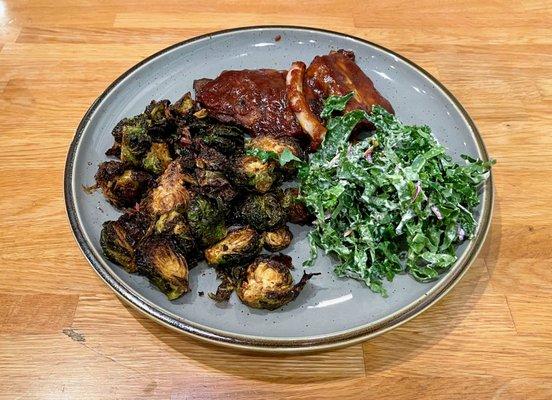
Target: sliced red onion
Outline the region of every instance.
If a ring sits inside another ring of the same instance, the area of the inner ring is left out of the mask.
[[[463,228],[459,225],[458,224],[457,231],[458,239],[460,242],[464,241],[465,236],[465,232]]]
[[[353,231],[352,229],[349,229],[344,232],[344,237],[346,237],[350,236]]]
[[[412,202],[414,202],[417,198],[421,192],[422,189],[420,184],[418,181],[416,184],[416,189],[412,199]]]
[[[365,150],[364,155],[365,158],[371,157],[371,155],[373,151],[374,147],[372,146],[371,146]]]
[[[442,220],[443,218],[441,213],[437,206],[434,205],[430,207],[430,208],[438,220]]]

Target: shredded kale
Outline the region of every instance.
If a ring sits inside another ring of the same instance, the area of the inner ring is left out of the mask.
[[[473,237],[476,227],[473,210],[479,203],[479,184],[485,180],[494,161],[483,162],[464,155],[465,165],[455,163],[433,136],[429,127],[404,125],[380,106],[374,107],[371,115],[361,110],[355,110],[339,116],[331,116],[336,111],[343,111],[351,95],[340,97],[332,96],[325,103],[324,114],[327,118],[327,134],[321,148],[311,156],[309,163],[302,163],[299,169],[300,193],[307,206],[315,216],[314,229],[310,232],[311,256],[305,265],[313,265],[319,248],[337,257],[340,264],[334,268],[337,275],[361,280],[374,292],[387,295],[382,283],[384,279],[391,281],[396,274],[408,273],[420,282],[427,282],[435,279],[456,261],[455,249],[460,242]],[[348,139],[355,126],[366,119],[376,127],[372,135],[352,145]]]

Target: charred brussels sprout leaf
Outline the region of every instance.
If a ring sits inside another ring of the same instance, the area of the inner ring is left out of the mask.
[[[244,201],[240,208],[240,216],[246,223],[259,231],[264,231],[274,229],[274,228],[284,224],[286,220],[286,216],[285,212],[276,196],[270,192],[262,195],[258,194],[250,194]]]
[[[171,211],[185,208],[190,199],[190,192],[184,187],[184,183],[187,181],[188,177],[184,172],[179,159],[172,161],[163,173],[158,179],[158,185],[148,195],[144,200],[140,206],[144,208],[149,212],[155,215],[160,215]]]
[[[191,169],[195,168],[196,164],[196,156],[193,150],[191,145],[188,144],[182,145],[177,142],[173,148],[175,153],[181,160],[181,164],[184,169],[192,170]]]
[[[194,140],[194,145],[197,151],[195,162],[197,168],[215,171],[226,171],[228,167],[228,160],[223,154],[216,150],[207,146],[202,142],[198,140]]]
[[[264,242],[264,246],[268,251],[273,252],[281,251],[289,246],[293,238],[293,235],[287,226],[285,225],[274,230],[265,232],[263,236]]]
[[[170,156],[169,148],[166,143],[152,143],[151,147],[149,151],[143,161],[143,168],[156,175],[159,175],[165,170],[172,160]]]
[[[187,219],[194,235],[200,242],[202,246],[207,247],[219,241],[225,237],[227,233],[225,222],[225,211],[221,205],[215,201],[201,195],[194,195],[186,212]]]
[[[281,203],[283,207],[287,214],[288,220],[289,222],[302,225],[308,223],[312,220],[312,216],[309,212],[306,206],[299,196],[299,188],[288,188],[284,190]]]
[[[197,184],[201,193],[206,196],[223,201],[227,203],[232,201],[237,196],[237,192],[226,178],[221,172],[198,169],[196,171]]]
[[[157,140],[166,140],[175,137],[176,131],[176,121],[171,112],[170,101],[166,100],[161,100],[159,101],[152,101],[145,110],[144,114],[147,119],[147,131],[148,135]]]
[[[137,212],[125,213],[116,221],[106,221],[103,225],[100,237],[100,244],[103,251],[108,259],[120,265],[130,272],[136,271],[135,255],[135,251],[138,244],[148,233],[151,229],[151,221],[148,215]]]
[[[244,139],[244,134],[240,129],[236,127],[218,124],[211,124],[206,128],[199,131],[196,137],[206,145],[213,148],[226,155],[229,156],[243,149],[245,140]]]
[[[195,101],[192,99],[190,91],[185,94],[175,103],[171,107],[174,113],[175,113],[179,116],[185,116],[189,114],[193,110],[195,106]]]
[[[146,276],[166,295],[169,300],[174,300],[178,298],[189,290],[188,279],[188,266],[185,258],[177,250],[173,244],[169,239],[157,236],[152,236],[141,243],[136,255],[136,260],[138,272]]]
[[[244,264],[252,260],[260,253],[262,246],[261,236],[253,229],[248,227],[237,227],[230,230],[227,236],[221,241],[206,249],[204,253],[206,261],[210,266],[226,268]]]
[[[310,278],[316,274],[304,274],[299,283],[293,286],[293,279],[291,274],[289,265],[290,261],[287,256],[259,256],[248,266],[238,284],[236,290],[238,296],[243,303],[254,308],[274,310],[290,302],[296,298]]]
[[[279,180],[280,175],[276,161],[272,160],[264,162],[256,156],[248,155],[241,155],[232,159],[231,168],[231,175],[233,180],[236,185],[261,193],[265,193],[269,191],[274,184]]]
[[[112,146],[112,147],[107,150],[106,149],[105,155],[111,157],[115,157],[120,159],[121,155],[121,147],[120,143],[114,142]]]
[[[231,295],[234,290],[235,286],[234,281],[230,277],[225,275],[220,275],[222,281],[217,288],[216,293],[209,293],[208,296],[213,300],[218,303],[227,301],[230,299]]]
[[[174,210],[171,212],[161,215],[155,224],[155,230],[157,234],[170,237],[178,249],[180,251],[188,257],[188,261],[193,260],[195,263],[197,256],[197,249],[196,242],[189,225],[184,216],[180,213]]]
[[[97,172],[95,176],[96,184],[102,191],[107,200],[116,207],[123,208],[134,206],[152,185],[154,181],[151,175],[146,172],[127,168],[123,163],[116,161],[110,161],[100,164]]]

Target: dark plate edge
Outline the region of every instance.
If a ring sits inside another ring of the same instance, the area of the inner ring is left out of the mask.
[[[488,160],[488,153],[476,125],[455,96],[429,73],[408,59],[384,47],[358,37],[325,29],[287,25],[260,25],[234,28],[213,32],[188,39],[161,50],[139,62],[121,75],[103,91],[101,95],[94,101],[85,114],[78,127],[68,152],[64,174],[64,196],[68,218],[77,244],[98,275],[110,286],[121,299],[145,315],[170,328],[182,332],[211,343],[220,344],[241,349],[269,352],[290,353],[326,350],[351,345],[379,335],[402,324],[421,313],[441,299],[460,279],[477,257],[489,230],[494,202],[494,193],[491,173],[483,188],[486,193],[482,207],[483,213],[477,236],[472,243],[472,251],[456,269],[445,276],[438,290],[417,302],[410,305],[407,310],[398,313],[395,317],[369,327],[359,328],[335,336],[310,339],[289,339],[280,340],[236,337],[222,335],[185,324],[146,303],[129,291],[113,278],[94,257],[80,228],[73,202],[72,173],[75,153],[84,129],[97,105],[121,80],[149,61],[168,51],[194,41],[223,34],[248,30],[271,29],[289,29],[321,32],[356,40],[391,54],[414,68],[424,75],[450,98],[470,126],[475,136],[482,159]]]

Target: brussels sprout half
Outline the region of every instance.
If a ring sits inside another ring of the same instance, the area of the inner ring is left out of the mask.
[[[242,220],[259,231],[265,231],[270,230],[282,225],[286,222],[286,214],[275,194],[271,193],[264,194],[251,194],[245,198],[240,208],[239,213]]]
[[[215,149],[208,147],[202,142],[196,139],[193,143],[197,153],[196,155],[195,162],[197,168],[214,171],[220,171],[225,172],[228,168],[228,159],[221,153]]]
[[[154,179],[149,173],[135,169],[117,161],[108,161],[100,164],[95,176],[96,186],[100,188],[105,198],[116,207],[121,208],[131,207],[140,201],[149,188],[153,185]]]
[[[193,129],[197,132],[195,136],[206,145],[217,150],[221,153],[229,156],[243,150],[245,141],[243,132],[237,127],[219,124],[214,124],[206,124],[200,129]]]
[[[313,218],[306,206],[299,196],[299,188],[286,188],[283,192],[281,199],[282,206],[286,212],[288,221],[297,224],[306,224],[311,222]]]
[[[289,257],[281,255],[275,256],[266,256],[262,255],[258,257],[248,266],[238,284],[236,290],[238,296],[243,303],[254,308],[274,310],[294,300],[299,294],[311,277],[318,274],[312,274],[304,273],[300,281],[295,285],[293,285],[293,280],[290,270],[291,261]]]
[[[293,238],[293,234],[286,225],[270,231],[268,231],[263,234],[263,240],[265,249],[271,252],[275,252],[283,250],[289,246]]]
[[[262,238],[255,230],[249,227],[234,227],[229,229],[227,236],[222,240],[205,250],[204,254],[207,262],[210,266],[223,268],[227,268],[247,263],[256,257],[260,252],[262,248]]]
[[[122,138],[121,140],[120,159],[124,162],[134,166],[141,166],[143,158],[150,148],[151,142],[151,137],[147,134],[146,123],[144,119],[138,116],[129,120],[129,122],[124,124],[121,131]]]
[[[241,156],[234,157],[231,163],[231,177],[236,185],[261,193],[266,193],[277,183],[280,177],[277,162],[274,160],[261,161],[258,157],[251,155],[239,155]]]
[[[152,221],[148,215],[138,212],[130,212],[124,214],[116,221],[106,221],[103,225],[100,237],[100,244],[103,251],[108,259],[120,265],[130,272],[135,272],[136,268],[135,257],[135,251],[140,241],[151,231]]]
[[[196,169],[196,179],[199,190],[202,194],[209,197],[223,202],[228,203],[234,200],[238,193],[230,183],[223,173],[216,171],[212,171],[200,169]]]
[[[118,122],[112,131],[112,134],[116,143],[121,143],[123,138],[123,133],[126,127],[141,127],[145,126],[146,120],[145,116],[142,113],[133,117],[128,118],[124,118]]]
[[[142,164],[145,169],[150,172],[156,175],[160,175],[165,170],[172,160],[170,155],[169,146],[165,143],[152,143],[149,151],[143,160]]]
[[[184,215],[176,210],[174,210],[160,216],[155,225],[155,232],[160,235],[170,237],[177,248],[181,252],[187,257],[188,261],[196,262],[199,254],[197,248],[196,241],[192,233],[192,231]]]
[[[158,184],[147,196],[141,204],[141,208],[154,215],[158,216],[164,214],[173,210],[177,210],[185,208],[189,202],[191,197],[190,192],[183,186],[188,179],[188,175],[183,172],[183,168],[178,158],[170,163],[164,172],[158,179]]]
[[[200,242],[203,247],[207,247],[219,241],[225,237],[227,233],[225,221],[225,216],[226,212],[220,202],[215,201],[199,194],[193,196],[186,212],[186,217],[194,235]]]
[[[178,298],[189,290],[188,277],[188,266],[185,258],[177,250],[171,240],[166,238],[154,235],[149,237],[142,242],[136,252],[136,259],[137,271],[147,277],[166,295],[169,300],[174,300]]]

